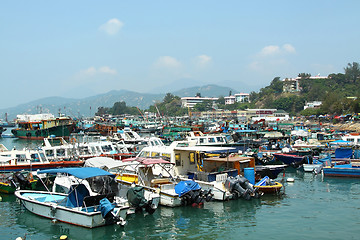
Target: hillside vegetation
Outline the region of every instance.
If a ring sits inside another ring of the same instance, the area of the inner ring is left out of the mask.
[[[216,103],[216,108],[220,109],[235,110],[242,110],[248,108],[265,108],[280,109],[290,113],[292,115],[317,115],[334,114],[335,115],[360,113],[360,70],[359,63],[353,62],[348,64],[344,69],[344,73],[334,73],[329,75],[327,79],[319,78],[309,78],[312,76],[307,73],[300,73],[299,76],[300,91],[291,93],[287,92],[283,92],[284,82],[280,80],[280,77],[275,77],[271,82],[269,86],[263,88],[258,92],[250,92],[250,102],[242,103],[237,103],[230,105],[225,105],[223,94]],[[180,116],[188,113],[189,110],[181,107],[181,98],[168,92],[162,101],[150,106],[146,111],[168,116]],[[124,102],[120,104],[116,102],[112,108],[99,108],[98,114],[115,114],[136,113],[135,108],[127,107]],[[213,110],[214,107],[210,101],[205,101],[196,105],[192,111],[206,111]],[[303,110],[306,102],[311,102],[313,101],[322,101],[320,108]],[[201,96],[200,91],[195,94]],[[232,89],[229,93],[231,96]]]
[[[250,93],[250,100],[259,108],[271,108],[282,109],[293,115],[301,114],[307,116],[307,115],[334,114],[350,114],[360,112],[360,71],[359,64],[355,62],[351,64],[349,63],[344,69],[344,73],[330,74],[327,79],[310,79],[310,74],[302,73],[298,75],[300,78],[300,92],[292,93],[283,93],[283,81],[281,81],[279,77],[274,78],[269,86],[261,89],[258,93],[254,92]],[[313,101],[322,101],[322,106],[318,109],[309,109],[303,110],[305,103]]]

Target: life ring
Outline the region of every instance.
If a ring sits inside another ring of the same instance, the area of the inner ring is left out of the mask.
[[[76,139],[75,138],[71,138],[70,142],[72,143],[76,143]]]

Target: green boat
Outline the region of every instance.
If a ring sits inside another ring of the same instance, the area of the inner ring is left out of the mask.
[[[51,114],[37,114],[35,115],[18,115],[17,123],[18,127],[12,130],[11,131],[14,136],[18,138],[24,139],[37,140],[41,140],[50,136],[57,137],[63,137],[67,138],[74,131],[76,127],[76,123],[69,117],[55,117]]]

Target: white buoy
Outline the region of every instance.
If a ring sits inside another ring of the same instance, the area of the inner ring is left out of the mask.
[[[287,182],[294,182],[296,180],[293,178],[287,178]]]

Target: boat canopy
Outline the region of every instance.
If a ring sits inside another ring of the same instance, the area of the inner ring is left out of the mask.
[[[74,176],[81,179],[84,179],[92,177],[101,176],[110,176],[114,177],[116,176],[104,170],[99,168],[87,167],[75,167],[73,168],[62,168],[52,169],[42,170],[38,171],[38,174],[46,173],[49,174],[66,173]]]
[[[230,147],[206,146],[192,146],[188,147],[177,147],[173,150],[182,151],[191,151],[208,152],[225,152],[230,151],[228,152],[234,151],[238,152],[237,151],[235,147]]]
[[[134,158],[128,158],[121,161],[126,162],[135,161],[137,162],[145,165],[160,164],[174,164],[161,158],[148,158],[136,157]]]
[[[122,167],[125,167],[131,165],[131,163],[112,159],[113,158],[105,157],[95,157],[85,160],[84,166],[87,167],[94,167],[104,169],[104,168],[111,169]]]

